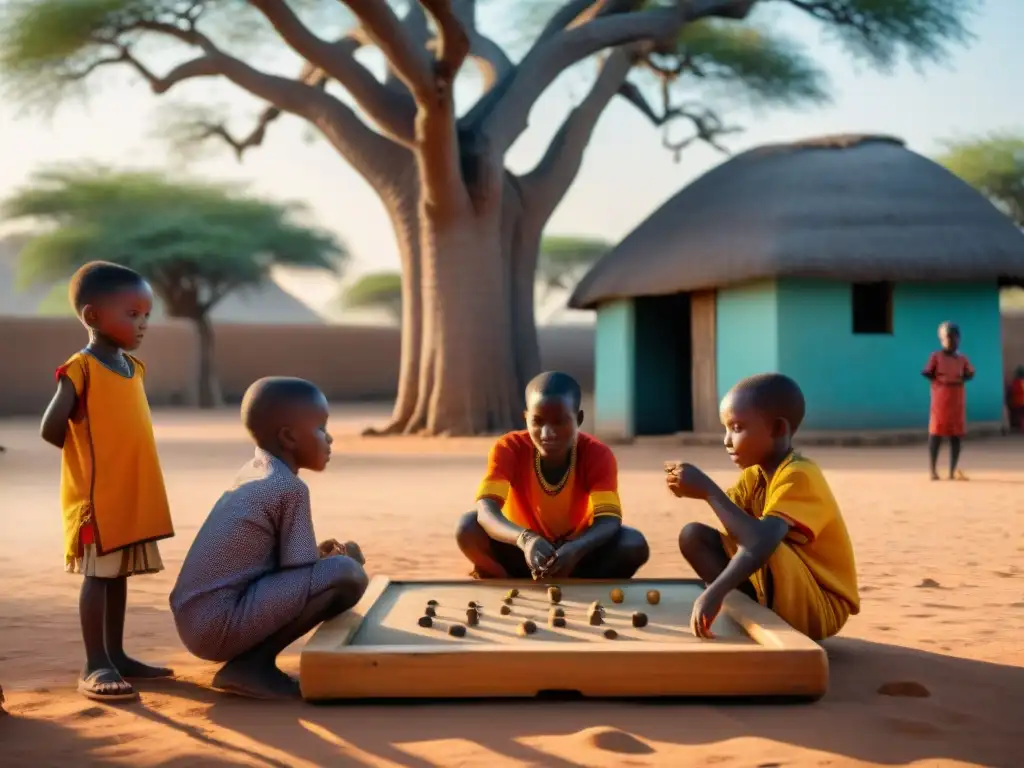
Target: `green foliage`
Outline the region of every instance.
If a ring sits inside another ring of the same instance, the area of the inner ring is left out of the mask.
[[[402,278],[401,273],[392,271],[382,271],[363,275],[343,291],[339,301],[345,309],[365,309],[369,308],[384,309],[397,321],[401,320],[402,308]]]
[[[547,293],[559,290],[570,290],[581,275],[602,256],[610,250],[611,244],[599,239],[570,236],[549,236],[542,239],[538,267],[538,282],[542,290]]]
[[[1,211],[7,219],[33,219],[51,225],[29,241],[21,253],[18,278],[21,285],[44,284],[67,278],[83,263],[97,258],[122,263],[140,272],[151,282],[172,316],[199,318],[229,292],[262,283],[276,265],[339,271],[348,258],[344,249],[331,235],[309,227],[297,221],[298,208],[248,197],[231,187],[172,180],[157,174],[93,169],[44,171],[4,203]]]
[[[938,157],[937,161],[986,196],[1020,226],[1024,228],[1024,133],[1001,132],[959,141],[945,142],[945,151]]]

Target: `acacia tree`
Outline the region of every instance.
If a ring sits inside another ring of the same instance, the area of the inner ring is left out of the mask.
[[[678,149],[695,139],[714,141],[726,128],[712,111],[669,101],[670,85],[686,77],[736,84],[775,103],[817,102],[825,96],[823,79],[811,60],[784,38],[735,23],[771,0],[561,0],[523,57],[516,62],[476,25],[476,0],[411,0],[402,15],[387,0],[343,0],[358,24],[337,40],[320,38],[303,12],[326,5],[308,0],[254,0],[241,4],[224,0],[8,0],[0,53],[8,77],[24,86],[19,95],[47,93],[43,86],[83,79],[109,64],[131,67],[159,95],[196,78],[222,77],[269,105],[254,128],[238,136],[223,122],[202,119],[193,124],[192,139],[220,138],[241,154],[262,142],[272,121],[285,112],[306,120],[369,182],[383,201],[396,231],[403,276],[403,336],[399,386],[392,421],[383,431],[467,434],[503,430],[520,423],[522,384],[540,367],[533,306],[538,247],[544,226],[574,180],[596,122],[613,97],[620,95],[659,125],[677,119],[691,122],[695,136],[673,144]],[[942,57],[947,43],[964,39],[963,18],[970,0],[774,0],[819,20],[856,51],[883,67],[902,57]],[[550,84],[570,66],[601,54],[600,71],[586,97],[570,113],[534,170],[518,176],[505,168],[506,152],[527,127],[532,107]],[[305,64],[297,78],[281,77],[233,54],[219,36],[238,24],[244,7],[254,11]],[[485,94],[460,116],[454,102],[454,81],[469,58],[483,74]],[[174,41],[195,53],[162,76],[141,60],[140,51],[158,41]],[[388,62],[383,82],[355,57],[363,46],[376,47]],[[665,97],[656,108],[632,71],[655,78]],[[333,82],[346,92],[366,121],[328,88]]]
[[[1024,228],[1024,133],[1001,132],[989,135],[947,142],[937,161],[976,189],[1014,221],[1019,227]]]
[[[214,331],[209,314],[225,296],[264,283],[275,265],[311,268],[338,272],[349,256],[333,236],[295,221],[296,207],[249,198],[228,187],[173,180],[156,174],[89,169],[43,171],[3,203],[2,213],[8,218],[39,221],[49,226],[31,237],[19,254],[18,280],[23,286],[53,283],[68,279],[84,263],[100,257],[133,268],[150,282],[169,316],[193,321],[199,340],[198,391],[199,406],[210,409],[222,401],[214,364]]]

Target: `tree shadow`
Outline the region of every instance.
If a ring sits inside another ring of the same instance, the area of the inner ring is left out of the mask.
[[[819,702],[795,705],[749,701],[611,700],[345,703],[333,705],[270,704],[223,696],[199,685],[177,682],[159,684],[169,692],[211,704],[206,713],[213,724],[288,756],[322,765],[371,765],[387,761],[414,768],[425,768],[439,764],[418,755],[457,753],[461,762],[510,759],[557,768],[577,768],[574,751],[605,750],[609,759],[628,760],[629,744],[651,744],[665,749],[721,747],[724,751],[731,739],[754,738],[827,753],[839,758],[889,765],[940,760],[1008,767],[1019,763],[1019,713],[1024,710],[1024,668],[963,659],[861,640],[838,638],[826,644],[831,664],[830,692]],[[627,739],[595,740],[592,730],[613,724]],[[168,722],[157,712],[149,715],[209,742],[208,732]],[[881,695],[878,690],[886,683],[913,684],[891,686],[904,696]],[[261,753],[268,765],[277,765]]]

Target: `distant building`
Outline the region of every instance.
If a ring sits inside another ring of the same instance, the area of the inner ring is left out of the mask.
[[[257,288],[237,291],[224,298],[214,309],[211,315],[214,322],[276,324],[322,324],[328,321],[324,316],[273,281],[268,281]],[[19,253],[27,240],[26,236],[19,234],[0,239],[0,316],[29,317],[71,313],[54,293],[60,286],[34,286],[21,290],[16,281]],[[158,298],[153,314],[154,320],[158,321],[165,316]]]
[[[578,285],[569,302],[573,309],[597,309],[595,419],[598,432],[609,437],[719,431],[718,402],[733,383],[747,375],[774,370],[796,378],[809,400],[804,430],[827,431],[925,429],[930,391],[919,373],[937,343],[936,326],[945,319],[958,322],[963,330],[964,350],[979,371],[968,393],[968,419],[974,423],[998,424],[1004,415],[999,286],[1024,282],[1024,235],[987,200],[936,163],[907,149],[901,140],[883,136],[838,136],[756,148],[732,158],[681,190],[597,263]]]

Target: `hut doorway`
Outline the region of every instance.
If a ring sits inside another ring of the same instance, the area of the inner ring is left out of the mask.
[[[637,435],[661,435],[688,432],[694,430],[692,364],[691,296],[687,292],[663,296],[648,296],[635,298],[634,430]]]

